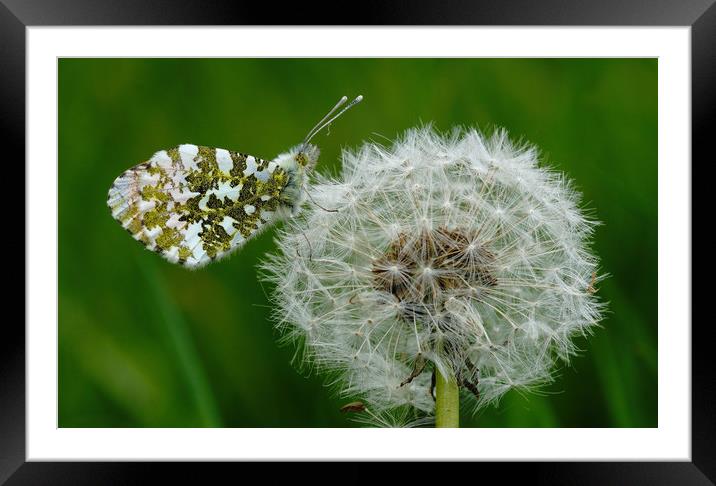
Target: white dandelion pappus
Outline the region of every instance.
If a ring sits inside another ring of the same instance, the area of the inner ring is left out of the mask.
[[[572,338],[589,332],[600,320],[603,306],[594,296],[598,262],[587,246],[596,222],[587,219],[578,207],[579,195],[563,175],[539,165],[536,147],[512,144],[504,130],[487,137],[474,130],[457,130],[445,137],[426,127],[410,130],[390,148],[366,142],[357,153],[344,153],[342,177],[335,179],[320,177],[307,189],[319,205],[334,208],[336,213],[310,207],[278,234],[280,254],[269,257],[263,266],[267,279],[275,284],[274,298],[279,325],[289,337],[304,342],[307,361],[340,374],[344,396],[359,397],[377,414],[407,405],[431,415],[434,409],[431,376],[436,368],[445,376],[455,376],[464,396],[471,397],[476,409],[498,400],[507,390],[526,388],[548,382],[557,357],[566,360],[576,351]]]
[[[350,108],[362,100],[361,95],[333,115],[348,99],[344,96],[324,118],[307,134],[302,143],[270,161],[229,150],[186,144],[157,152],[148,161],[131,168],[116,178],[109,191],[107,202],[113,217],[136,239],[171,262],[190,268],[199,268],[214,260],[225,257],[261,231],[266,225],[299,212],[303,202],[305,179],[317,164],[320,149],[309,143],[312,138]]]

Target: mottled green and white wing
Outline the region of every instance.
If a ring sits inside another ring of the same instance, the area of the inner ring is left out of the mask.
[[[272,220],[281,206],[284,189],[288,183],[287,173],[274,162],[227,150],[186,144],[157,152],[149,160],[126,171],[115,180],[109,191],[107,202],[113,216],[136,239],[170,261],[195,269],[227,255],[261,230],[264,225]]]

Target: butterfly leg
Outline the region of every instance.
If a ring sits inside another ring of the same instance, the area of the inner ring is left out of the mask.
[[[308,246],[309,252],[309,261],[313,262],[312,261],[312,247],[310,243],[310,241],[303,230],[301,230],[301,233],[304,238],[305,239]],[[298,249],[296,249],[296,252],[299,257],[301,257],[301,255]]]
[[[336,209],[329,209],[325,208],[317,203],[313,198],[308,190],[304,188],[306,194],[311,202],[321,209],[327,212],[338,212],[338,210]]]

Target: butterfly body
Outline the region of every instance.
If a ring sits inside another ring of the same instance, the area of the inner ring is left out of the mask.
[[[281,213],[281,217],[293,216],[298,213],[305,198],[305,192],[303,188],[306,182],[309,172],[312,171],[317,163],[320,152],[317,146],[311,145],[303,145],[294,148],[291,150],[276,157],[275,162],[287,174],[287,181],[284,189],[281,209],[289,213]]]
[[[337,114],[332,114],[347,101],[346,96],[310,131],[302,143],[272,160],[261,159],[250,155],[223,149],[187,144],[156,152],[150,159],[127,170],[116,178],[109,191],[107,202],[114,218],[136,239],[171,262],[180,264],[188,268],[198,268],[228,255],[274,221],[297,215],[304,201],[307,176],[317,164],[320,149],[308,143],[316,134],[348,109],[363,99],[359,96]]]
[[[303,188],[308,172],[316,165],[319,153],[318,149],[311,145],[299,146],[269,161],[238,152],[189,144],[185,144],[157,152],[148,160],[126,171],[115,180],[108,194],[108,203],[113,215],[133,237],[168,260],[192,268],[197,268],[227,255],[272,222],[297,213],[303,201]]]

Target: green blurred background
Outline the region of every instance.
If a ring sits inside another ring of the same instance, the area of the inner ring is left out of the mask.
[[[464,411],[462,425],[484,427],[657,427],[657,59],[59,59],[59,427],[328,427],[356,427],[338,408],[347,402],[323,385],[324,377],[300,373],[291,364],[294,347],[277,345],[278,335],[271,325],[268,289],[257,282],[256,266],[265,252],[274,250],[273,231],[267,231],[229,259],[195,272],[171,265],[133,240],[111,217],[105,203],[108,188],[117,175],[161,149],[184,143],[221,147],[269,158],[297,143],[341,95],[364,95],[366,100],[315,141],[323,149],[318,171],[337,172],[341,147],[356,147],[364,140],[390,138],[419,123],[432,122],[442,131],[461,123],[489,130],[499,125],[541,147],[546,161],[572,177],[603,224],[596,233],[595,249],[611,277],[602,284],[599,293],[611,310],[593,337],[579,341],[583,354],[558,370],[556,382],[537,394],[508,393],[497,408],[486,409],[474,417]]]

